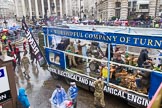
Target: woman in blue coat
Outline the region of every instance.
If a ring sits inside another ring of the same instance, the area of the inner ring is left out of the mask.
[[[19,91],[18,99],[21,104],[23,107],[24,108],[30,108],[30,104],[28,100],[28,98],[26,94],[26,92],[24,88],[20,88]]]

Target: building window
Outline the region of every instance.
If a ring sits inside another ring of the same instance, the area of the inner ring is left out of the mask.
[[[139,8],[142,9],[148,9],[149,7],[149,5],[147,4],[141,4]]]
[[[128,7],[131,7],[131,2],[128,2]]]
[[[121,6],[121,2],[116,2],[116,8],[120,8]]]
[[[116,2],[116,3],[115,16],[119,18],[120,18],[120,14],[121,6],[121,2]]]
[[[135,8],[137,4],[137,1],[133,1],[133,7]]]

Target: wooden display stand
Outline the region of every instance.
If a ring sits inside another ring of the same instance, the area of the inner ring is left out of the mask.
[[[17,93],[15,79],[15,74],[13,70],[12,62],[12,58],[7,56],[4,57],[0,56],[0,69],[3,70],[1,69],[5,68],[5,72],[7,72],[6,76],[5,77],[9,76],[8,77],[8,81],[7,81],[9,84],[8,83],[9,87],[8,93],[4,94],[8,97],[7,98],[3,100],[2,95],[3,97],[3,93],[0,93],[1,94],[0,101],[0,108],[16,108],[17,98]],[[0,85],[1,87],[1,89],[5,86],[7,85],[5,83],[4,85]],[[0,78],[2,81],[3,76]],[[0,77],[2,75],[1,73]],[[2,82],[1,82],[2,84],[4,83]]]

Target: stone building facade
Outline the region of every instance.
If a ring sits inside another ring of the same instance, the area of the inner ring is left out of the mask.
[[[105,20],[105,21],[109,20],[113,17],[115,16],[121,19],[127,19],[128,13],[128,0],[97,0],[97,19]]]
[[[12,1],[6,0],[0,0],[0,18],[9,17],[14,17],[14,11],[15,11],[13,7],[14,7],[14,3]]]
[[[72,3],[71,1],[73,0],[14,0],[16,11],[15,15],[16,14],[18,18],[21,18],[23,16],[29,16],[30,18],[30,20],[33,16],[37,18],[37,19],[40,18],[44,18],[45,14],[47,16],[55,15],[56,16],[60,16],[62,18],[65,16],[71,16],[72,14],[72,8],[71,8]]]
[[[85,19],[89,19],[92,20],[97,18],[97,7],[96,9],[97,5],[97,0],[83,0],[83,14]]]
[[[149,3],[149,16],[155,16],[153,17],[158,16],[159,16],[159,12],[161,11],[159,11],[162,0],[150,0]]]

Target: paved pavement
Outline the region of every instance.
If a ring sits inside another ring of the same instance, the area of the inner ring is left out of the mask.
[[[50,74],[47,70],[43,70],[39,65],[34,63],[35,64],[30,64],[30,74],[31,78],[30,80],[26,80],[24,77],[22,72],[25,70],[20,66],[17,66],[16,72],[16,76],[15,76],[17,84],[17,89],[20,87],[22,87],[26,88],[28,97],[31,104],[31,108],[50,108],[49,98],[50,98],[55,88],[56,84],[60,84],[65,88],[66,92],[69,86],[69,85],[66,84],[64,80],[55,80],[52,78]],[[77,108],[94,108],[93,103],[93,93],[92,93],[81,88],[79,88],[79,90],[78,103]],[[122,100],[117,98],[117,97],[110,95],[106,95],[105,98],[106,103],[106,107],[104,108],[133,108],[129,106]],[[22,48],[20,45],[20,50],[22,50]],[[28,56],[29,58],[29,53]]]

